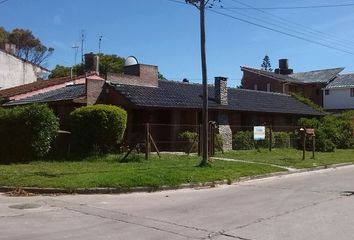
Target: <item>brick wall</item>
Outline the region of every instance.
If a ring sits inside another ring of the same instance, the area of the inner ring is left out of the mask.
[[[281,82],[264,76],[249,72],[244,71],[244,74],[242,79],[244,88],[254,90],[255,83],[257,86],[257,90],[263,91],[267,91],[267,84],[270,84],[270,91],[273,92],[283,93],[289,94],[290,92],[294,92],[302,95],[308,98],[317,104],[323,107],[323,92],[321,89],[326,86],[323,84],[293,84],[295,83],[288,84],[284,84]]]
[[[141,64],[135,64],[137,65],[125,66],[124,69],[124,74],[116,74],[108,73],[107,76],[107,80],[113,82],[123,84],[142,86],[155,87],[159,86],[158,85],[158,70],[157,66]]]
[[[267,91],[267,85],[269,82],[270,86],[270,91],[273,92],[277,92],[282,93],[283,91],[283,84],[279,81],[263,76],[253,73],[244,71],[242,80],[244,88],[254,90],[254,85],[257,84],[257,90],[263,91]]]

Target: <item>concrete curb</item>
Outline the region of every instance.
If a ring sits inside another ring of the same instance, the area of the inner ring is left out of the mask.
[[[242,177],[234,181],[226,180],[217,181],[201,183],[182,184],[178,186],[147,187],[121,188],[83,188],[73,189],[51,188],[24,187],[20,187],[23,190],[29,193],[46,195],[44,194],[121,194],[128,193],[151,192],[164,191],[168,190],[191,189],[198,189],[213,188],[222,185],[229,185],[252,180],[258,179],[262,179],[279,176],[289,175],[299,173],[316,171],[326,169],[343,167],[347,166],[354,165],[354,163],[342,163],[340,164],[336,164],[321,166],[316,167],[312,168],[299,169],[295,171],[284,171],[252,176]],[[0,193],[4,193],[13,191],[19,187],[0,186]]]

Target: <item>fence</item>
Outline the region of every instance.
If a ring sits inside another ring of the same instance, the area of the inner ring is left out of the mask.
[[[315,136],[301,131],[299,126],[265,126],[265,135],[263,140],[254,141],[254,126],[243,126],[235,125],[227,126],[230,132],[228,136],[219,133],[220,127],[214,122],[209,122],[208,147],[209,156],[213,156],[217,152],[223,152],[229,150],[236,150],[267,149],[271,152],[273,148],[292,148],[306,150],[312,150],[314,155],[315,145]],[[202,142],[201,125],[175,124],[153,124],[147,123],[145,124],[136,124],[126,130],[125,137],[120,146],[120,150],[125,153],[125,158],[135,151],[139,153],[145,153],[145,157],[148,158],[151,152],[156,152],[159,156],[161,152],[183,152],[187,154],[202,154]],[[70,133],[65,131],[65,135],[61,134],[56,140],[53,150],[56,150],[57,155],[69,155],[70,151]],[[225,144],[228,140],[230,144]]]
[[[201,125],[173,124],[151,124],[147,123],[134,126],[134,128],[127,130],[125,139],[122,145],[123,151],[125,151],[127,156],[134,150],[145,154],[148,159],[150,152],[155,152],[159,155],[162,152],[183,152],[189,154],[193,153],[201,155],[202,147]],[[265,148],[270,151],[274,148],[290,148],[314,150],[315,142],[315,137],[300,131],[301,128],[297,126],[265,126],[265,135],[264,140],[255,141],[253,137],[253,130],[254,126],[244,126],[230,125],[231,135],[229,141],[231,141],[233,150],[245,150]],[[225,149],[225,136],[219,133],[219,126],[213,122],[209,122],[209,128],[208,141],[209,156],[213,156],[218,151],[230,150],[232,149]]]

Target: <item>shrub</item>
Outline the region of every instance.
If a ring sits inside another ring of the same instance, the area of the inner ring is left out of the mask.
[[[327,134],[324,129],[321,129],[321,128],[316,131],[316,141],[315,148],[317,151],[324,152],[334,152],[336,147],[335,143],[329,138],[328,138]],[[308,139],[307,146],[308,146],[307,148],[311,148],[309,147],[310,145],[309,141]],[[309,150],[311,149],[307,149]],[[312,144],[311,145],[312,147]]]
[[[290,137],[289,133],[285,132],[275,132],[273,133],[274,139],[274,147],[277,148],[289,148],[290,146]]]
[[[192,150],[191,148],[191,152],[196,152],[198,149],[198,133],[189,131],[186,131],[179,134],[179,135],[182,140],[187,142],[187,143],[184,149],[186,153],[187,152],[190,150],[191,146],[191,145],[196,139],[197,143],[195,145],[194,143]]]
[[[117,145],[122,141],[127,123],[127,112],[121,108],[116,106],[98,104],[100,105],[94,105],[82,107],[75,110],[71,113],[72,133],[75,145],[79,148],[80,151],[88,152],[86,151],[107,152],[116,149]]]
[[[292,97],[305,104],[320,112],[325,112],[323,108],[312,101],[308,98],[305,97],[298,93],[291,92],[290,94]]]
[[[247,150],[254,149],[255,145],[254,147],[253,132],[251,131],[239,131],[234,135],[233,148],[233,149],[240,150]]]
[[[223,147],[223,143],[224,139],[222,135],[219,133],[215,135],[215,145],[216,149],[219,149],[217,150],[222,151]]]
[[[55,136],[59,128],[59,123],[58,119],[50,108],[45,105],[33,104],[35,105],[22,106],[9,109],[5,109],[0,110],[0,162],[29,161],[39,157],[44,157],[49,151],[51,142]]]
[[[301,126],[315,128],[316,140],[316,150],[326,152],[333,151],[337,148],[349,148],[353,147],[354,143],[354,139],[353,135],[354,129],[353,123],[351,119],[350,114],[343,114],[338,116],[328,115],[320,119],[311,119],[301,118],[298,123]],[[309,139],[306,144],[308,149],[313,145],[311,144]]]

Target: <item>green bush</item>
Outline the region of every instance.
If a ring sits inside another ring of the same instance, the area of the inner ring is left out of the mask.
[[[253,133],[252,131],[239,131],[234,135],[233,140],[233,149],[240,150],[247,150],[254,149],[255,145],[254,146]]]
[[[191,145],[194,141],[197,141],[195,145],[194,143],[192,150],[191,148],[191,152],[196,152],[198,149],[198,133],[189,131],[185,131],[179,134],[179,135],[182,140],[186,142],[187,142],[184,148],[184,151],[188,153],[190,151]]]
[[[217,150],[222,151],[223,147],[223,140],[224,142],[223,136],[219,133],[215,135],[215,146]]]
[[[303,118],[299,119],[298,125],[309,128],[315,128],[316,140],[316,151],[324,151],[326,152],[335,150],[335,148],[344,149],[353,148],[354,144],[354,137],[353,135],[354,131],[353,116],[353,112],[347,112],[337,116],[329,115],[325,116],[320,119],[313,118],[311,119]],[[312,146],[309,139],[306,145],[308,146]]]
[[[273,133],[274,139],[274,147],[277,148],[289,148],[290,146],[290,137],[289,133],[285,132],[275,132]]]
[[[45,156],[50,150],[51,143],[59,128],[59,123],[58,119],[50,108],[45,105],[34,104],[34,105],[23,106],[0,110],[0,162],[4,163],[22,161],[28,161]]]
[[[123,138],[126,127],[127,119],[127,112],[121,108],[116,106],[98,104],[100,105],[95,105],[82,107],[75,110],[71,113],[72,133],[75,145],[77,147],[77,151],[85,153],[92,151],[101,152],[108,152],[116,149],[116,148]]]

